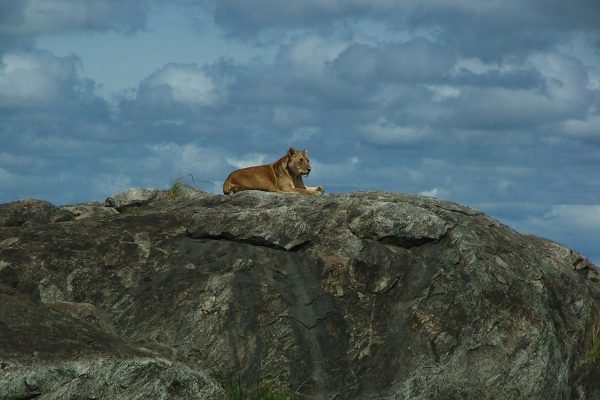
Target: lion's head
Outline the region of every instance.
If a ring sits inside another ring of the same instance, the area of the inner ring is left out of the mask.
[[[311,168],[308,156],[306,149],[302,151],[295,150],[294,148],[289,148],[288,153],[288,168],[296,175],[304,175],[308,176],[311,170]]]

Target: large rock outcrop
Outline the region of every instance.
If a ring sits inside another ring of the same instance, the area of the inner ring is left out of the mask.
[[[600,399],[600,273],[580,254],[541,238],[520,234],[476,210],[426,197],[378,192],[370,192],[313,197],[245,191],[231,197],[188,191],[181,195],[161,191],[127,205],[127,196],[114,196],[106,202],[60,207],[33,200],[0,205],[0,399],[152,398],[225,399],[222,383],[232,378],[250,386],[258,382],[294,392],[299,399]]]

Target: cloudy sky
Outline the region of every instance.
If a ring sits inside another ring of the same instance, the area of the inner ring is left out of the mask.
[[[0,203],[34,196],[58,204],[99,200],[128,187],[166,187],[179,176],[202,189],[217,193],[228,172],[239,167],[275,161],[291,146],[309,149],[314,169],[306,184],[322,184],[328,192],[374,190],[420,193],[458,202],[482,210],[518,230],[544,236],[577,249],[600,265],[600,2],[596,0],[403,0],[307,0],[292,2],[269,0],[1,0],[0,5]]]

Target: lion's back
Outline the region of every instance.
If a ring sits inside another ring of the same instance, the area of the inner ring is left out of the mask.
[[[228,194],[235,192],[245,190],[254,190],[277,191],[278,189],[274,177],[272,169],[270,165],[262,165],[249,167],[236,170],[229,174],[223,185],[223,193]]]

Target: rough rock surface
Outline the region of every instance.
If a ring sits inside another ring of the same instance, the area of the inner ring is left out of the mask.
[[[546,240],[516,232],[481,213],[456,204],[420,196],[370,192],[313,197],[248,191],[229,197],[189,191],[177,197],[162,191],[123,214],[97,204],[58,207],[32,200],[0,205],[0,399],[150,398],[225,399],[220,383],[232,377],[250,386],[260,382],[279,388],[287,387],[301,399],[600,399],[600,275],[597,268],[576,252]]]
[[[121,211],[127,207],[135,207],[144,205],[156,198],[159,193],[160,192],[156,189],[133,188],[109,197],[105,200],[105,204],[110,207],[113,207],[117,210]]]

